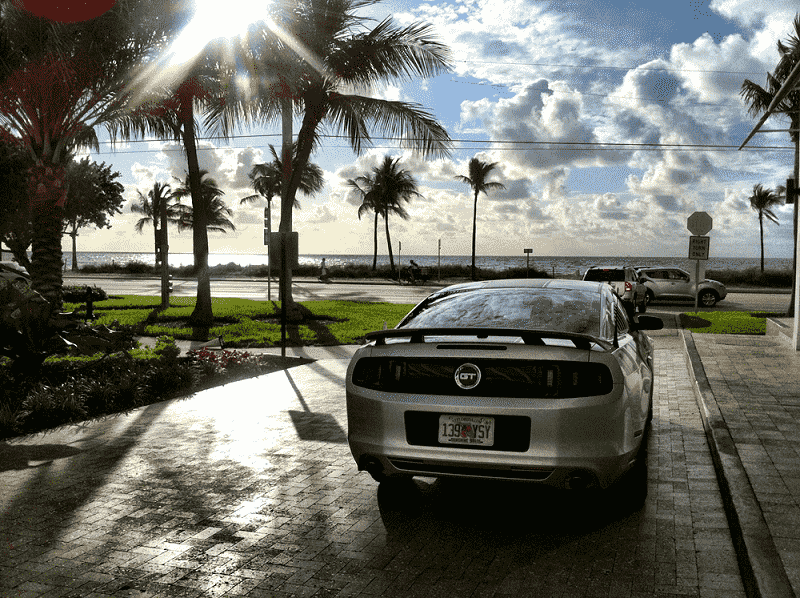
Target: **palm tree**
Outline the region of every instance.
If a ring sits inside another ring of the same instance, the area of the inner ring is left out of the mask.
[[[800,13],[793,19],[793,27],[794,31],[785,42],[778,40],[777,46],[780,57],[774,73],[767,73],[767,90],[747,79],[743,82],[740,94],[749,106],[748,110],[750,115],[754,117],[766,111],[778,91],[796,63],[800,60]],[[790,121],[790,137],[795,144],[795,150],[793,174],[795,181],[800,180],[800,142],[798,142],[798,129],[800,129],[800,91],[797,87],[786,95],[776,110],[788,114]],[[792,293],[786,317],[794,317],[796,297],[795,292],[797,273],[797,260],[798,199],[795,197],[793,219],[793,236],[794,240],[793,261],[793,274]]]
[[[135,229],[137,232],[142,233],[144,226],[152,224],[154,230],[158,230],[161,207],[162,202],[167,202],[167,212],[168,222],[173,223],[177,223],[179,210],[177,210],[175,204],[171,205],[168,202],[174,198],[169,184],[157,182],[155,182],[152,189],[148,191],[146,197],[141,191],[137,189],[137,193],[139,197],[139,202],[131,205],[131,212],[144,215],[136,222]]]
[[[271,143],[269,147],[273,158],[272,162],[255,164],[251,170],[249,176],[256,194],[240,199],[240,204],[251,203],[262,197],[266,199],[267,204],[266,219],[269,238],[272,234],[271,219],[271,202],[275,195],[280,196],[282,191],[283,171],[283,164],[274,147]],[[299,189],[306,195],[311,195],[320,192],[325,184],[323,171],[318,165],[308,162],[303,170]],[[292,147],[293,155],[293,168],[298,168],[296,161],[296,143]],[[272,277],[272,268],[273,258],[271,254],[268,269],[268,279]],[[295,198],[294,207],[300,209],[299,201]]]
[[[370,29],[366,29],[367,17],[356,14],[365,5],[377,3],[369,0],[284,0],[277,20],[287,35],[265,33],[261,58],[263,69],[272,74],[272,78],[263,83],[259,110],[265,120],[282,116],[284,139],[282,154],[286,190],[281,196],[280,232],[289,233],[292,229],[292,206],[301,181],[302,169],[308,161],[317,140],[319,127],[324,122],[347,137],[357,154],[370,139],[369,129],[374,126],[383,135],[404,139],[404,145],[421,150],[425,155],[449,156],[450,140],[446,131],[428,111],[418,104],[381,99],[360,94],[379,84],[440,74],[449,68],[448,48],[431,37],[431,27],[417,22],[401,28],[387,18]],[[303,116],[297,139],[297,169],[285,167],[289,162],[292,106]],[[291,270],[282,277],[283,297],[291,303]],[[275,64],[276,57],[280,57],[280,65]]]
[[[233,212],[221,198],[224,194],[214,179],[209,176],[207,170],[200,170],[201,188],[200,194],[201,202],[196,202],[195,197],[191,190],[190,177],[188,172],[184,181],[176,181],[182,185],[173,191],[173,195],[177,198],[192,196],[192,206],[180,206],[180,213],[178,217],[178,227],[179,231],[192,229],[204,223],[208,231],[224,233],[228,230],[235,231],[235,226],[229,218],[233,216]]]
[[[27,153],[35,164],[28,172],[29,202],[32,215],[33,234],[31,268],[33,288],[41,293],[57,311],[61,307],[62,265],[61,238],[63,207],[67,197],[65,168],[75,150],[85,147],[99,148],[94,127],[101,125],[108,127],[126,112],[126,97],[120,91],[132,68],[147,58],[152,47],[174,29],[183,16],[166,0],[143,3],[136,0],[120,0],[103,15],[90,20],[71,23],[59,23],[36,17],[21,7],[22,3],[2,2],[0,8],[0,91],[0,135]],[[151,16],[162,12],[160,20]]]
[[[148,191],[146,196],[138,189],[139,202],[131,205],[131,211],[142,215],[135,225],[135,230],[141,234],[145,226],[150,224],[153,226],[155,247],[159,247],[159,232],[161,228],[161,210],[164,206],[166,210],[167,222],[177,224],[179,220],[180,209],[174,203],[170,206],[169,202],[175,198],[169,185],[165,183],[155,182],[152,189]],[[160,234],[164,235],[163,243],[168,244],[166,229]]]
[[[373,168],[371,173],[349,180],[348,183],[361,193],[363,198],[362,206],[367,206],[376,213],[376,254],[377,252],[377,214],[380,213],[384,218],[387,243],[390,260],[390,268],[393,275],[395,268],[388,224],[389,214],[394,214],[404,219],[408,219],[408,214],[403,205],[411,200],[415,196],[421,197],[415,179],[407,170],[398,167],[399,158],[393,159],[389,156],[385,156],[383,161],[380,165]],[[358,214],[362,213],[361,206]]]
[[[471,159],[468,166],[469,176],[458,175],[454,178],[469,185],[474,192],[473,224],[472,233],[472,248],[471,279],[476,281],[476,268],[475,264],[476,252],[476,239],[477,207],[478,197],[481,192],[487,194],[488,190],[497,189],[505,189],[504,185],[498,182],[489,182],[486,180],[490,172],[496,167],[498,163],[485,163],[475,157]]]
[[[764,273],[764,237],[763,220],[765,216],[774,223],[779,224],[777,217],[772,210],[773,207],[782,203],[780,196],[770,189],[766,189],[760,184],[753,186],[753,194],[749,197],[751,208],[758,213],[760,232],[761,256],[761,272]]]
[[[362,203],[358,208],[358,216],[359,220],[366,214],[370,212],[374,212],[374,235],[373,233],[374,248],[372,270],[376,272],[377,266],[378,240],[378,218],[382,211],[373,194],[368,194],[367,189],[372,185],[372,179],[369,174],[358,178],[362,181],[348,178],[347,183],[361,193],[362,199]]]

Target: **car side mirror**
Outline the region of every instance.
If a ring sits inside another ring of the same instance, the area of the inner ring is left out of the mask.
[[[660,317],[641,315],[637,315],[634,322],[633,320],[630,324],[630,328],[633,330],[661,330],[664,326],[663,321]]]

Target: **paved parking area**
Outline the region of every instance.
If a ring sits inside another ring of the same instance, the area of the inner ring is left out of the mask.
[[[418,480],[404,492],[379,491],[367,473],[357,473],[347,446],[343,386],[347,355],[202,392],[191,398],[152,405],[118,417],[0,445],[0,597],[119,597],[458,596],[465,597],[520,596],[606,597],[681,596],[740,598],[744,594],[713,467],[678,336],[658,336],[654,426],[648,442],[648,498],[638,509],[519,485]]]

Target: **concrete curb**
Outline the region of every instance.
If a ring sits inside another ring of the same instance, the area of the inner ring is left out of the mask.
[[[709,383],[691,332],[681,329],[685,352],[684,354],[692,376],[692,385],[715,466],[719,485],[746,593],[751,598],[796,598],[752,487]]]

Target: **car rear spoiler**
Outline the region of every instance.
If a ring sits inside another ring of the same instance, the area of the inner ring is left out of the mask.
[[[409,343],[424,343],[427,336],[475,336],[481,340],[493,336],[501,336],[520,337],[526,345],[545,345],[544,339],[563,339],[571,341],[576,348],[588,350],[592,344],[597,344],[606,349],[610,348],[610,344],[591,335],[547,330],[534,330],[507,328],[472,327],[468,328],[402,328],[371,332],[364,335],[368,341],[374,340],[377,345],[384,345],[387,338],[409,338]]]

